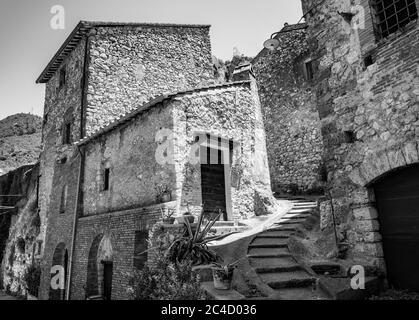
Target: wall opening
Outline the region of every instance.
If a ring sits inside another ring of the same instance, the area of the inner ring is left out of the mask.
[[[92,243],[89,253],[88,259],[86,285],[85,287],[86,293],[85,291],[86,298],[90,298],[100,296],[106,299],[111,297],[112,275],[113,271],[113,253],[110,238],[105,235],[101,234],[96,236]],[[111,268],[109,264],[112,264]]]
[[[51,276],[49,295],[49,300],[64,300],[66,293],[67,276],[68,266],[68,252],[64,243],[59,243],[54,252],[52,261]]]
[[[386,262],[388,280],[391,287],[402,290],[407,290],[419,292],[419,255],[417,254],[419,245],[419,164],[415,164],[389,173],[372,185],[374,191],[383,242],[384,257]]]

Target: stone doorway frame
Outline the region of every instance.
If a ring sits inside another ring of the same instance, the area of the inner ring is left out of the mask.
[[[382,241],[378,219],[378,213],[375,202],[375,198],[373,186],[376,181],[388,174],[411,165],[419,163],[419,143],[413,141],[399,144],[367,156],[361,164],[350,172],[349,177],[352,182],[359,187],[352,195],[353,202],[352,211],[355,221],[356,241],[354,249],[355,255],[370,257],[373,265],[386,273],[386,267]]]
[[[222,157],[222,161],[224,165],[224,183],[225,189],[226,205],[227,221],[233,221],[232,193],[231,172],[231,167],[233,159],[234,149],[234,141],[230,139],[208,133],[197,132],[193,135],[199,137],[206,136],[205,140],[199,143],[200,150],[203,148],[208,148],[216,150],[221,151]],[[230,148],[230,140],[232,143],[232,148]],[[220,144],[219,139],[222,139]]]

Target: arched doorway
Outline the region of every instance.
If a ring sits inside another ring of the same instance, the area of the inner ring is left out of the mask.
[[[406,289],[419,292],[419,184],[419,164],[415,164],[392,172],[380,179],[373,185],[379,217],[380,226],[383,243],[384,255],[387,267],[387,276],[390,285],[397,289]]]
[[[51,271],[50,285],[49,296],[49,300],[64,300],[66,293],[67,278],[68,268],[68,251],[67,251],[64,243],[59,243],[56,248],[53,255]]]
[[[107,300],[111,300],[112,288],[113,264],[113,251],[110,239],[110,237],[106,235],[101,234],[96,236],[92,243],[89,253],[87,273],[86,290],[86,297],[89,298],[100,296]]]

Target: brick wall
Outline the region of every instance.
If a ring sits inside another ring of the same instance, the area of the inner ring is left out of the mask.
[[[128,299],[129,295],[127,290],[129,286],[129,281],[134,271],[135,235],[137,231],[148,231],[160,218],[160,209],[164,210],[169,207],[174,207],[174,202],[141,208],[83,217],[78,220],[74,260],[77,262],[74,266],[71,284],[71,299],[76,299],[80,300],[85,299],[85,290],[87,277],[89,252],[95,239],[104,235],[109,239],[112,247],[113,257],[112,299],[117,300]]]

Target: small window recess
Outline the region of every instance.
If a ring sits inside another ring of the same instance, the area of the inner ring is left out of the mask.
[[[67,185],[65,185],[62,189],[61,195],[60,206],[60,214],[66,213],[65,212],[66,208],[67,196]]]
[[[103,189],[101,190],[105,191],[109,190],[110,178],[110,170],[109,168],[105,168],[104,170],[103,185]]]
[[[64,65],[60,70],[59,73],[59,91],[65,86],[66,82],[66,70]]]
[[[64,124],[63,133],[63,144],[71,144],[72,140],[72,127],[70,122],[68,122]]]
[[[356,139],[356,135],[355,135],[354,131],[344,131],[344,139],[345,143],[349,143],[350,144],[355,143]]]
[[[375,60],[372,54],[370,53],[371,54],[367,54],[364,58],[364,70],[368,69],[367,68],[375,63]]]
[[[314,61],[313,59],[309,59],[304,61],[304,75],[306,80],[309,81],[313,81],[314,79],[315,72]]]

